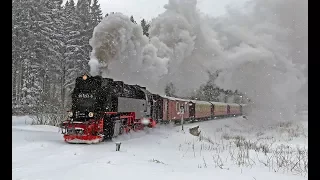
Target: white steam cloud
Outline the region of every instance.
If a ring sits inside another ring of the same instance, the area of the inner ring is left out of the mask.
[[[278,121],[290,120],[294,119],[296,107],[303,104],[307,104],[307,94],[303,90],[307,84],[307,74],[302,65],[306,65],[308,60],[307,51],[307,1],[289,0],[254,0],[248,2],[245,7],[246,12],[241,12],[237,9],[233,8],[228,9],[228,16],[217,19],[212,23],[212,27],[219,35],[219,39],[223,39],[224,52],[227,62],[223,71],[217,80],[217,84],[225,88],[237,89],[247,94],[253,101],[254,110],[252,115],[266,123],[270,119]]]
[[[93,75],[101,74],[102,76],[109,77],[129,83],[143,85],[149,87],[156,87],[160,77],[167,72],[167,66],[168,58],[164,57],[163,58],[156,56],[159,49],[149,42],[148,38],[142,34],[142,30],[140,25],[132,23],[128,17],[120,13],[116,13],[110,15],[102,20],[102,22],[95,27],[93,36],[89,43],[93,48],[91,55],[91,59],[89,62],[91,73]],[[161,42],[158,42],[157,46],[161,46]]]
[[[263,121],[268,119],[279,120],[292,119],[295,111],[296,105],[307,104],[307,71],[304,67],[308,64],[307,43],[308,36],[307,31],[307,1],[291,0],[250,0],[241,8],[228,8],[226,16],[214,18],[202,15],[196,7],[198,0],[170,0],[165,6],[166,11],[152,20],[149,31],[150,39],[143,35],[140,25],[132,23],[127,16],[120,13],[112,14],[105,18],[95,29],[90,44],[93,50],[89,64],[93,75],[99,74],[129,83],[143,85],[155,93],[163,93],[165,84],[171,82],[177,86],[179,95],[184,95],[193,90],[198,89],[200,85],[208,80],[206,71],[222,70],[216,82],[220,87],[230,89],[237,89],[247,94],[252,100],[255,110],[252,116]]]

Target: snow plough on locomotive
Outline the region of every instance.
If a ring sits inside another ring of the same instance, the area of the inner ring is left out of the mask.
[[[153,102],[151,93],[144,88],[137,85],[131,85],[125,84],[121,81],[114,81],[109,78],[103,78],[100,76],[91,76],[85,75],[76,79],[75,87],[72,93],[72,105],[71,109],[68,113],[68,119],[60,124],[64,140],[69,143],[86,143],[88,144],[101,142],[105,140],[110,140],[114,137],[132,131],[138,131],[147,127],[151,128],[155,127],[156,123],[152,118],[152,114],[151,107]]]

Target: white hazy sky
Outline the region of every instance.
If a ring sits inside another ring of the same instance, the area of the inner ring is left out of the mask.
[[[166,10],[162,7],[169,2],[166,0],[99,0],[100,5],[104,15],[110,12],[121,12],[126,15],[131,16],[132,14],[137,21],[143,18],[150,20]],[[217,16],[225,14],[225,5],[236,5],[241,4],[248,0],[198,0],[198,8],[204,13],[208,14],[212,16]],[[74,1],[77,2],[77,0]]]
[[[111,12],[121,12],[127,15],[133,15],[137,21],[143,18],[150,20],[166,10],[162,7],[169,2],[167,0],[99,0],[104,15],[105,14]],[[247,0],[198,0],[198,7],[202,12],[213,16],[217,16],[221,15],[225,13],[225,5],[232,5],[241,4]]]

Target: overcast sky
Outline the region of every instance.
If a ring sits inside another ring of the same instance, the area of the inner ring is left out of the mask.
[[[133,15],[137,21],[143,18],[150,20],[165,10],[163,6],[168,3],[168,0],[99,0],[100,5],[104,15],[110,12],[121,12],[129,16]],[[238,5],[248,0],[198,0],[198,8],[204,13],[208,14],[212,16],[217,16],[225,14],[225,5]],[[63,1],[66,2],[66,0]],[[77,2],[77,0],[74,1]]]
[[[163,7],[169,0],[99,0],[104,15],[105,14],[111,12],[121,12],[127,15],[133,15],[137,21],[143,18],[150,20],[165,10]],[[203,13],[209,14],[213,16],[217,16],[221,15],[225,13],[225,6],[230,5],[241,4],[247,0],[198,0],[198,7]]]

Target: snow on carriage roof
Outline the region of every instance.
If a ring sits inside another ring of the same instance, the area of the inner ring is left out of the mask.
[[[185,99],[172,97],[164,95],[159,95],[162,97],[170,100],[183,101],[192,101],[192,102],[195,100]]]
[[[220,102],[208,101],[193,100],[189,99],[185,99],[173,97],[168,96],[164,95],[160,95],[161,97],[171,100],[175,101],[179,101],[190,102],[190,101],[194,103],[203,104],[209,104],[224,105],[229,105],[238,106],[242,105],[240,106],[245,106],[246,104],[229,103]]]
[[[203,104],[211,104],[207,101],[201,101],[197,100],[185,99],[173,97],[166,96],[164,95],[159,95],[162,97],[170,100],[177,101],[181,101],[190,102],[190,101],[194,103]]]
[[[211,106],[211,103],[207,101],[205,101],[193,100],[194,103],[199,104],[210,104]]]
[[[227,103],[230,105],[236,106],[240,106],[240,104],[234,103]]]
[[[227,105],[229,103],[219,102],[210,101],[210,103],[218,105]]]
[[[216,104],[223,105],[232,104],[232,103],[216,102],[203,101],[197,100],[185,99],[173,97],[168,96],[164,95],[159,95],[162,97],[170,100],[177,101],[186,101],[190,102],[190,101],[194,103],[203,104]]]

